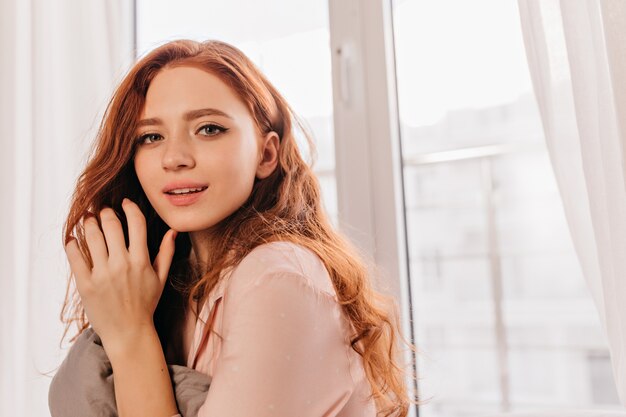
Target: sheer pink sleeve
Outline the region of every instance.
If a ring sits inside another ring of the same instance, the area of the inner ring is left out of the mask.
[[[335,416],[348,400],[353,390],[353,385],[348,354],[347,330],[340,316],[340,308],[334,296],[315,287],[310,279],[298,272],[268,272],[253,278],[240,276],[232,280],[224,296],[223,335],[222,350],[205,403],[199,410],[198,417],[246,417],[253,416],[294,417]]]

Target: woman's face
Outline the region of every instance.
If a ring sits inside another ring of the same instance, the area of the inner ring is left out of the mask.
[[[276,164],[277,136],[273,131],[264,137],[258,132],[246,106],[231,89],[216,76],[195,67],[185,66],[161,70],[150,83],[135,138],[139,138],[134,159],[134,167],[140,183],[151,205],[167,225],[177,231],[186,232],[205,230],[215,225],[239,208],[250,195],[255,177],[263,178],[271,174]],[[183,195],[170,194],[185,188],[201,189],[200,192]]]

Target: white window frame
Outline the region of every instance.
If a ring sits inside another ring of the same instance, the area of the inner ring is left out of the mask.
[[[411,343],[415,343],[413,330],[408,267],[408,254],[403,186],[402,157],[398,113],[391,0],[329,0],[329,24],[332,60],[335,160],[339,228],[358,247],[373,259],[382,272],[381,280],[374,283],[380,288],[385,289],[398,300],[403,333]],[[417,363],[412,350],[404,349],[405,357],[398,359],[404,363]],[[409,390],[417,391],[416,381],[407,376]],[[408,416],[418,416],[417,406],[412,406]],[[409,372],[417,373],[414,366]]]

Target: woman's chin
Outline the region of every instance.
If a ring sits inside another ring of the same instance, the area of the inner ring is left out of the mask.
[[[187,221],[183,222],[179,221],[166,221],[165,223],[172,229],[180,233],[191,233],[207,231],[217,224],[217,222],[205,222],[207,221],[199,222],[195,222]]]

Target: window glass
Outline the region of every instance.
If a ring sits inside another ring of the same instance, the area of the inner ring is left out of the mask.
[[[433,399],[419,410],[422,417],[480,416],[496,412],[552,408],[593,408],[619,404],[611,371],[606,341],[573,248],[543,136],[542,128],[527,66],[516,0],[397,0],[393,2],[393,15],[410,264],[416,343],[422,354],[417,355],[420,397]]]

